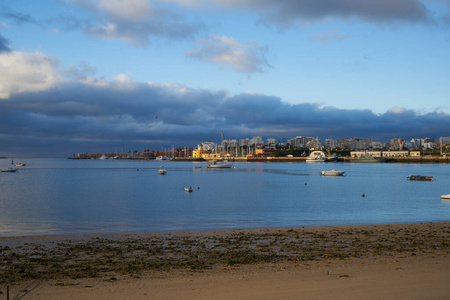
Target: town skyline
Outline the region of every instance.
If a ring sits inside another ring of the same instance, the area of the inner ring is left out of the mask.
[[[298,136],[316,136],[327,138],[353,137],[385,141],[395,138],[441,137],[450,135],[450,2],[438,0],[402,0],[382,1],[362,0],[313,2],[304,0],[288,1],[246,0],[238,1],[168,0],[94,1],[76,0],[45,0],[39,1],[7,0],[0,3],[0,156],[17,157],[61,157],[85,151],[104,152],[121,146],[157,149],[188,145],[194,146],[200,141],[219,141],[222,129],[226,137],[243,138],[251,136],[271,137],[278,140]]]

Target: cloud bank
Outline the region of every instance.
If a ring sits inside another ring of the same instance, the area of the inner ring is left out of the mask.
[[[122,74],[112,81],[97,81],[93,79],[80,81],[65,81],[45,90],[37,91],[22,91],[11,94],[8,100],[0,101],[0,140],[2,155],[70,156],[79,152],[113,152],[115,148],[124,145],[138,149],[159,149],[173,146],[194,146],[203,141],[219,141],[222,129],[226,138],[244,138],[259,135],[265,138],[272,137],[278,139],[291,138],[299,135],[338,138],[355,137],[386,141],[394,137],[408,138],[429,136],[437,138],[450,133],[450,115],[438,112],[419,114],[411,110],[396,108],[379,115],[367,110],[348,110],[311,103],[290,104],[277,97],[253,93],[230,95],[225,91],[215,91],[194,89],[178,84],[143,83],[135,81]]]
[[[202,0],[165,0],[171,2],[175,2],[181,5],[199,8],[215,6],[212,3],[221,7],[227,7],[231,9],[243,9],[252,11],[258,13],[263,21],[269,23],[284,26],[291,26],[297,24],[304,24],[324,21],[327,20],[344,20],[351,21],[356,20],[369,23],[416,22],[427,22],[432,21],[433,17],[429,10],[425,5],[426,1],[414,0],[382,0],[378,1],[368,0],[341,0],[343,1],[329,0],[316,1],[312,0],[286,0],[282,1],[262,0],[214,0],[210,1]]]

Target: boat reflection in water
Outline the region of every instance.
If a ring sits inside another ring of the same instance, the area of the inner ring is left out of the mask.
[[[222,161],[216,161],[207,164],[207,168],[230,168],[234,165],[231,163],[225,162],[221,160]]]

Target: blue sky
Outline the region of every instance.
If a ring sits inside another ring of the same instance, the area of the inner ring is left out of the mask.
[[[222,129],[226,138],[244,138],[256,135],[281,139],[300,135],[339,138],[353,137],[387,141],[391,138],[438,137],[450,135],[450,0],[398,0],[380,1],[358,0],[288,0],[282,1],[260,0],[129,0],[45,0],[39,1],[7,0],[0,3],[0,156],[67,156],[79,152],[110,152],[123,145],[141,150],[176,146],[194,146],[202,141],[219,141]]]

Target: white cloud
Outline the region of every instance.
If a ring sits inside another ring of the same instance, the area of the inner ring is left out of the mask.
[[[251,73],[254,72],[262,72],[265,67],[270,67],[265,57],[267,51],[266,47],[259,46],[257,42],[251,41],[245,43],[241,43],[230,37],[217,35],[213,35],[205,39],[201,39],[197,40],[195,50],[185,52],[190,57],[200,60],[208,61],[212,63],[226,65],[232,67],[235,71]]]
[[[394,114],[400,114],[405,113],[406,109],[405,109],[401,107],[396,106],[391,108],[387,111],[387,113]]]
[[[86,34],[107,40],[121,40],[138,47],[144,47],[148,46],[153,38],[158,37],[178,39],[187,39],[203,29],[203,25],[198,23],[192,23],[186,19],[183,15],[179,14],[172,9],[159,5],[161,1],[137,0],[124,1],[122,0],[65,0],[69,2],[77,5],[89,12],[91,16],[88,21],[81,22],[73,22],[85,30]]]
[[[24,53],[12,51],[11,52],[1,53],[0,56],[0,99],[8,99],[11,94],[30,92],[44,91],[52,87],[61,79],[56,69],[58,64],[57,60],[38,52],[34,53]]]

